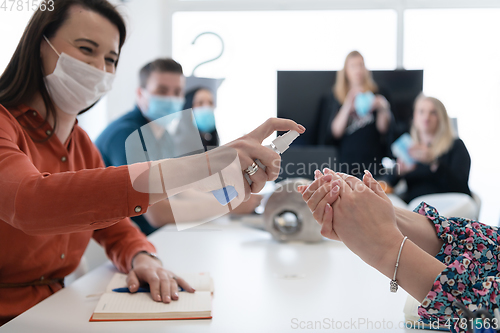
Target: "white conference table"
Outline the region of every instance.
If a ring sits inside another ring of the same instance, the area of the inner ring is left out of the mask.
[[[404,321],[403,308],[408,293],[401,289],[395,294],[389,292],[389,279],[364,263],[341,243],[327,240],[314,244],[292,243],[278,243],[266,232],[245,227],[239,223],[223,218],[179,233],[174,227],[163,227],[148,238],[154,244],[166,267],[180,275],[184,272],[210,272],[214,280],[212,320],[137,321],[127,322],[88,322],[99,298],[85,296],[103,292],[111,277],[117,271],[110,261],[85,275],[66,288],[48,298],[0,328],[0,332],[116,332],[232,332],[294,332],[301,331],[314,332],[325,331],[400,332],[409,331],[399,326]]]

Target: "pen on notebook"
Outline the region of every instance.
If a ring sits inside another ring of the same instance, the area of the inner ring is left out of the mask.
[[[113,292],[124,293],[130,293],[128,287],[124,287],[122,288],[118,288],[112,289]],[[135,292],[150,292],[150,290],[149,286],[145,286],[147,287],[139,287],[137,291]],[[91,294],[86,296],[86,298],[89,298],[101,296],[105,293],[98,293],[96,294]],[[180,292],[185,291],[182,287],[178,286],[178,291]]]
[[[122,288],[118,288],[112,289],[113,292],[126,293],[130,293],[129,289],[128,287],[124,287]],[[144,286],[146,287],[139,287],[137,291],[135,292],[150,292],[150,290],[149,286]],[[182,287],[178,286],[178,290],[181,291],[185,291]]]

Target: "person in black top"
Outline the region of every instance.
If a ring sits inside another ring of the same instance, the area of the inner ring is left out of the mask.
[[[388,151],[387,136],[389,132],[392,116],[388,99],[383,95],[374,81],[370,72],[366,69],[362,55],[357,51],[353,51],[346,57],[344,68],[337,73],[336,81],[331,93],[324,97],[320,104],[320,118],[319,144],[339,146],[339,158],[336,169],[342,172],[358,176],[362,175],[365,169],[370,171],[376,177],[380,174],[383,167],[381,163],[382,158],[386,156]]]
[[[199,130],[203,145],[209,149],[209,147],[218,147],[220,143],[218,133],[216,127],[214,115],[215,102],[214,101],[214,93],[207,88],[200,87],[188,92],[185,96],[185,100],[184,109],[192,108],[196,123]]]
[[[435,98],[420,94],[415,101],[414,114],[411,130],[411,134],[414,144],[409,150],[409,155],[417,162],[412,166],[408,166],[399,159],[390,181],[391,185],[395,185],[403,177],[407,183],[407,191],[402,195],[402,199],[408,203],[415,198],[425,194],[446,193],[453,192],[471,195],[468,183],[471,161],[470,156],[462,140],[454,137],[450,121],[445,107],[442,102]]]

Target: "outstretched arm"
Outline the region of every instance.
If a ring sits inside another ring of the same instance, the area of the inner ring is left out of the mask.
[[[205,192],[221,189],[221,177],[223,179],[225,186],[231,185],[235,187],[238,195],[234,203],[238,204],[249,199],[251,193],[258,193],[264,186],[267,181],[275,180],[278,176],[280,169],[280,155],[262,145],[262,141],[276,131],[285,131],[294,130],[302,134],[306,129],[292,120],[275,118],[271,118],[248,134],[225,145],[200,154],[178,158],[161,160],[149,163],[140,163],[129,166],[134,187],[138,191],[150,193],[150,204],[160,201],[189,189]],[[244,180],[242,172],[257,159],[267,167],[264,171],[261,167],[251,178],[253,182],[251,186]],[[134,141],[140,142],[140,138]],[[137,169],[132,169],[135,165]]]

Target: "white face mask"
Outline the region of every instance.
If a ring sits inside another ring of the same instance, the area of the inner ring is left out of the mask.
[[[45,36],[43,36],[52,49],[57,53],[59,57],[54,72],[44,77],[45,83],[50,96],[55,104],[64,112],[75,115],[93,104],[111,89],[115,75],[96,68],[64,53],[60,54],[56,50]]]

